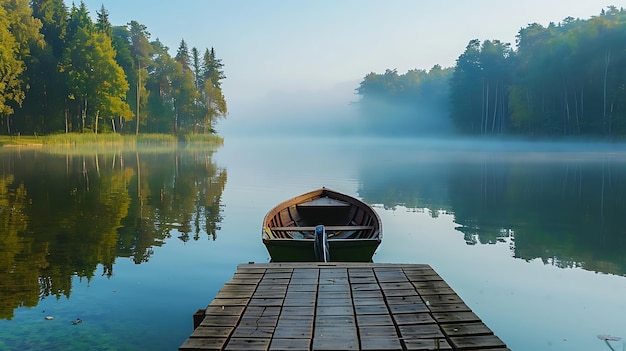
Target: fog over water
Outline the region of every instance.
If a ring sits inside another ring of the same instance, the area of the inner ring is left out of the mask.
[[[232,105],[228,116],[217,125],[218,132],[226,138],[230,136],[274,136],[279,137],[287,135],[312,136],[333,134],[339,136],[353,133],[355,126],[359,121],[357,117],[358,109],[356,102],[358,98],[354,90],[358,83],[354,81],[337,84],[328,90],[310,90],[298,88],[291,90],[273,90],[267,93],[265,97],[257,101],[244,102]]]
[[[406,147],[413,148],[417,146],[423,150],[451,150],[482,151],[496,153],[512,151],[530,153],[557,152],[562,156],[565,152],[576,158],[576,153],[601,152],[626,152],[626,144],[618,141],[577,138],[539,138],[535,139],[509,135],[490,136],[486,137],[461,135],[455,132],[447,111],[438,111],[431,109],[410,112],[402,107],[381,103],[376,107],[379,120],[364,115],[364,111],[359,105],[359,95],[354,91],[359,82],[353,81],[335,85],[332,90],[312,91],[295,89],[291,91],[275,90],[260,103],[240,104],[234,106],[227,117],[217,125],[218,132],[229,142],[248,138],[293,139],[297,143],[301,138],[352,139],[356,142],[374,139],[379,139],[387,143],[392,140],[399,148]],[[389,122],[391,116],[402,116],[404,125],[399,125]],[[534,157],[538,158],[553,157],[545,154],[524,154],[524,158]],[[411,125],[410,119],[418,121]],[[376,123],[380,123],[380,127],[376,128]]]
[[[418,108],[393,104],[380,100],[375,102],[369,101],[367,106],[360,105],[360,97],[355,90],[359,83],[355,81],[334,85],[330,90],[311,90],[295,89],[291,91],[274,90],[260,101],[236,104],[231,108],[227,117],[219,122],[217,126],[218,133],[226,138],[231,137],[284,137],[288,136],[325,137],[383,137],[387,138],[416,136],[423,137],[449,137],[455,133],[447,111],[428,106]]]

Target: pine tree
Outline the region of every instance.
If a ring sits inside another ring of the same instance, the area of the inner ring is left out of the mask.
[[[195,83],[196,89],[200,89],[203,85],[203,81],[202,68],[200,61],[199,52],[197,48],[193,47],[191,51],[192,66],[194,74],[195,79]]]
[[[216,59],[215,51],[212,47],[211,50],[206,49],[203,58],[203,84],[201,94],[204,111],[204,119],[201,123],[205,134],[208,132],[214,132],[214,125],[217,117],[225,117],[227,114],[227,105],[221,87],[221,80],[226,78],[223,71],[223,65],[220,59]]]
[[[184,39],[181,41],[175,57],[175,60],[182,65],[183,71],[187,71],[191,69],[191,66],[188,46],[187,45]]]
[[[226,78],[223,71],[223,66],[221,59],[217,59],[213,46],[209,52],[208,48],[203,55],[203,61],[204,81],[210,81],[213,86],[218,89],[221,89],[221,80]]]
[[[96,28],[104,33],[110,37],[112,36],[113,32],[113,28],[109,20],[109,12],[105,9],[104,5],[102,5],[100,11],[97,12],[97,17]]]

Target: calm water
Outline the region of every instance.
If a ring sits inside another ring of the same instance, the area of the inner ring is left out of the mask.
[[[499,143],[468,144],[445,141],[339,141],[306,139],[281,141],[227,139],[225,146],[214,152],[207,150],[92,150],[81,153],[74,151],[12,148],[0,150],[0,350],[175,350],[192,331],[192,313],[208,304],[224,282],[230,279],[239,263],[270,260],[260,240],[260,225],[265,212],[284,199],[323,186],[354,195],[375,206],[383,221],[384,238],[374,262],[429,263],[512,350],[626,350],[626,231],[623,218],[626,211],[626,145]],[[623,338],[606,343],[597,337],[604,334]]]

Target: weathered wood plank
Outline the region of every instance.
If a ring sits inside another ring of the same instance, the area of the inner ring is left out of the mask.
[[[429,312],[421,312],[423,313],[405,314],[399,314],[393,315],[393,319],[397,325],[404,325],[427,324],[436,324],[435,320]]]
[[[307,282],[297,282],[288,286],[288,291],[307,291],[316,292],[317,290],[317,285],[316,283],[312,284],[307,280]]]
[[[446,323],[467,322],[480,322],[480,318],[472,312],[438,312],[433,314],[434,319],[439,323]]]
[[[430,305],[445,304],[456,304],[463,303],[463,302],[459,296],[455,294],[446,294],[444,295],[439,294],[435,295],[422,295],[422,296],[427,302],[428,300]]]
[[[392,318],[389,314],[385,314],[365,315],[357,314],[356,316],[357,324],[360,326],[377,326],[384,325],[393,326],[394,324]]]
[[[209,314],[229,316],[239,316],[242,314],[245,307],[244,305],[232,306],[225,306],[209,305],[205,310],[205,314]]]
[[[432,339],[420,339],[406,340],[405,345],[407,350],[453,350],[453,349],[444,338],[436,338]]]
[[[245,337],[243,338],[231,338],[225,348],[226,351],[246,351],[267,350],[271,339],[267,338],[251,338]]]
[[[278,320],[278,316],[269,316],[247,317],[245,315],[239,320],[238,328],[243,326],[248,327],[272,327],[276,326]]]
[[[286,339],[278,338],[273,338],[271,342],[269,350],[282,351],[310,351],[310,338],[302,339],[298,339],[290,338]]]
[[[382,314],[389,313],[387,306],[383,305],[366,305],[364,306],[354,306],[355,312],[357,315],[362,314]]]
[[[494,333],[485,325],[481,322],[475,322],[473,323],[459,323],[443,325],[440,327],[450,336],[475,335],[490,335]]]
[[[494,335],[479,335],[477,336],[470,336],[452,337],[450,338],[451,342],[461,349],[469,349],[492,348],[497,348],[495,347],[503,348],[507,346],[498,338]]]
[[[319,337],[313,338],[313,350],[330,350],[334,351],[339,350],[358,350],[359,343],[357,338],[355,337],[328,338]]]
[[[401,343],[399,339],[395,338],[382,338],[378,336],[374,337],[364,337],[362,336],[360,340],[361,344],[361,350],[402,350]]]
[[[304,319],[304,316],[313,316],[314,314],[314,308],[313,304],[308,306],[283,306],[281,316],[300,316]]]
[[[444,338],[444,334],[440,328],[437,324],[424,324],[419,326],[411,325],[403,325],[398,327],[401,335],[403,339],[407,340],[420,339],[424,339],[428,338],[432,339],[437,338]]]
[[[226,343],[227,338],[189,338],[180,346],[179,350],[183,351],[198,350],[212,351],[223,350]]]
[[[200,326],[207,327],[218,327],[231,325],[234,326],[239,322],[239,316],[235,316],[207,315],[200,324]]]
[[[216,297],[210,304],[210,306],[246,306],[248,303],[250,299],[248,298],[224,298]]]
[[[398,335],[394,326],[392,325],[368,325],[364,326],[361,326],[358,328],[360,337],[363,338],[370,338],[377,337],[387,339],[397,339]]]
[[[194,330],[190,337],[193,338],[226,338],[230,335],[234,328],[233,326],[205,326],[201,325]]]

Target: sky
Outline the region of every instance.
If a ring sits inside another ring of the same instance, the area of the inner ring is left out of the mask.
[[[558,22],[569,16],[584,19],[597,15],[607,6],[626,7],[626,0],[614,0],[608,3],[596,0],[519,0],[513,1],[491,0],[200,0],[155,1],[151,0],[83,0],[93,18],[103,5],[113,25],[123,25],[134,20],[146,26],[153,40],[158,38],[174,55],[182,39],[200,51],[213,47],[223,63],[226,76],[222,86],[229,108],[229,115],[220,125],[230,131],[247,126],[253,128],[260,126],[259,120],[272,117],[289,125],[289,120],[300,113],[329,116],[329,109],[346,106],[359,99],[353,92],[365,75],[371,72],[382,73],[387,69],[397,69],[400,74],[412,69],[429,69],[436,64],[451,68],[470,40],[497,39],[514,45],[516,33],[533,22],[546,26],[551,22]],[[65,0],[70,7],[72,0]]]

